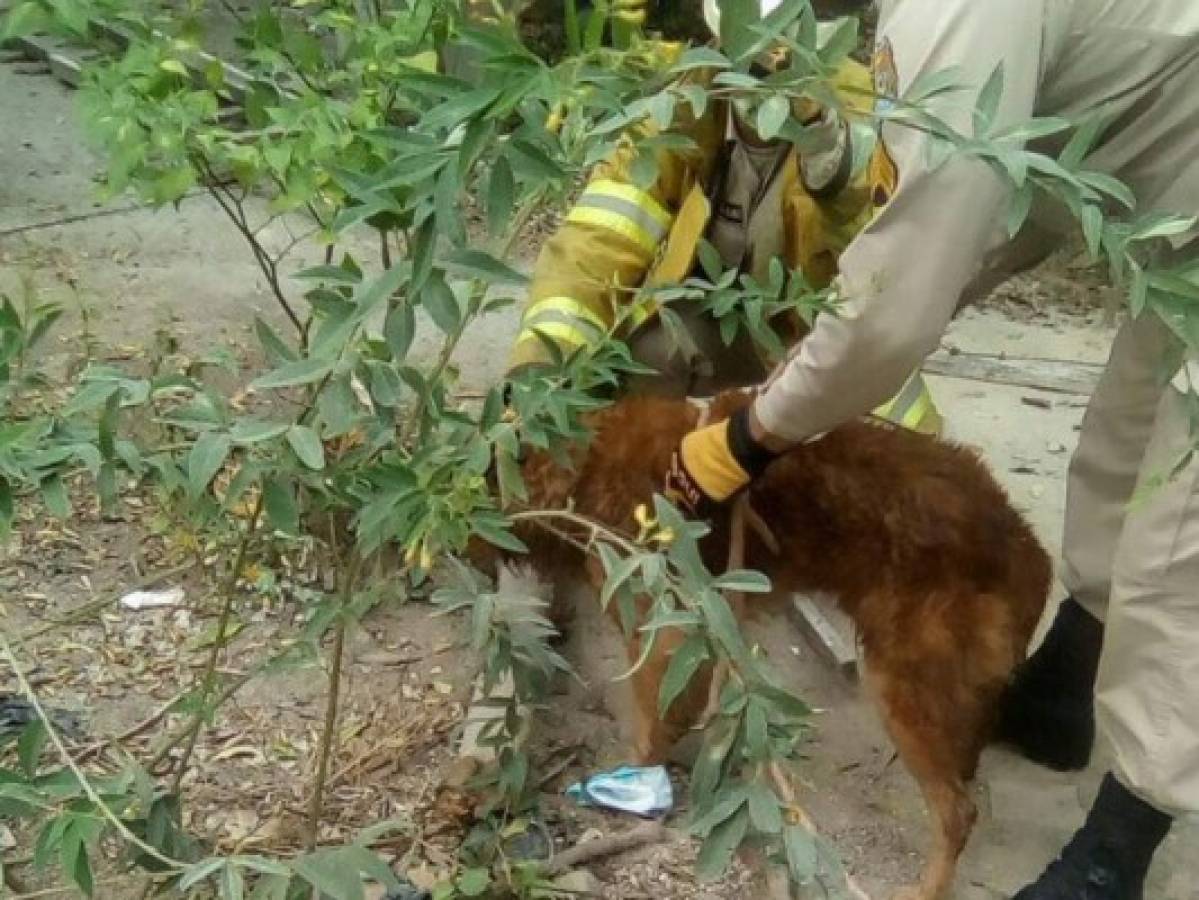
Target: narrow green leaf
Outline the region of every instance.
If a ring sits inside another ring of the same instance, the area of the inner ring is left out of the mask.
[[[310,469],[319,471],[325,468],[325,455],[323,445],[319,436],[311,427],[300,425],[292,425],[286,433],[287,441],[302,463]]]
[[[540,147],[526,140],[513,139],[508,148],[512,153],[512,164],[515,170],[525,172],[532,178],[555,182],[561,180],[567,173],[555,160]]]
[[[94,896],[94,878],[86,845],[80,842],[78,846],[70,872],[71,879],[80,889],[85,896],[90,897]]]
[[[187,465],[189,493],[195,498],[205,490],[212,479],[223,466],[231,450],[231,440],[228,434],[221,432],[207,432],[200,436],[189,452]]]
[[[769,593],[771,589],[771,583],[768,577],[762,573],[751,570],[734,570],[717,577],[713,583],[718,590],[751,593]]]
[[[411,238],[411,257],[412,261],[411,278],[406,291],[407,296],[413,296],[419,293],[433,268],[434,249],[437,243],[437,231],[434,216],[429,216],[417,228]]]
[[[754,760],[764,760],[770,753],[768,719],[762,702],[756,698],[751,698],[748,703],[745,717],[746,745],[750,758]]]
[[[345,865],[338,857],[337,851],[320,851],[295,859],[292,865],[294,870],[301,878],[333,900],[363,900],[363,891],[361,878],[357,870]]]
[[[505,505],[514,500],[523,502],[527,500],[528,496],[520,465],[508,451],[501,449],[496,454],[497,471],[501,496]]]
[[[748,805],[751,823],[758,832],[769,835],[775,835],[783,830],[783,822],[779,799],[770,788],[761,782],[756,782],[749,787],[748,794]]]
[[[299,358],[295,349],[282,340],[267,322],[257,315],[254,320],[256,333],[269,361],[273,365],[280,365],[287,362],[294,362]]]
[[[1066,168],[1072,170],[1077,169],[1097,143],[1110,121],[1110,114],[1105,110],[1100,109],[1090,113],[1085,121],[1077,127],[1069,142],[1059,155],[1059,162]]]
[[[28,777],[32,778],[36,775],[42,751],[48,737],[44,722],[40,719],[36,719],[28,724],[23,728],[19,737],[17,747],[19,764]]]
[[[392,297],[398,289],[411,275],[415,280],[414,267],[410,267],[406,261],[400,261],[374,279],[361,285],[355,293],[355,300],[358,316],[363,316],[375,309],[378,305]]]
[[[770,97],[758,108],[756,116],[756,131],[763,140],[772,140],[779,134],[790,115],[790,105],[787,98],[781,95],[775,95]]]
[[[1132,263],[1131,274],[1131,282],[1129,288],[1129,304],[1133,317],[1139,317],[1144,310],[1147,302],[1149,282],[1144,270]]]
[[[472,249],[461,249],[450,255],[443,263],[445,269],[467,277],[478,278],[489,285],[525,285],[528,281],[528,277],[516,271],[486,252]]]
[[[482,895],[487,889],[491,882],[489,870],[485,868],[468,868],[458,877],[456,882],[458,890],[463,896],[474,897]]]
[[[1007,213],[1006,225],[1007,233],[1010,238],[1015,238],[1026,222],[1034,200],[1035,192],[1031,185],[1026,183],[1023,187],[1019,189],[1012,195]]]
[[[709,658],[707,642],[700,634],[692,634],[673,655],[660,685],[658,704],[659,716],[664,717],[677,697],[685,690],[698,670]]]
[[[610,550],[606,544],[602,544],[601,557],[606,573],[606,579],[601,592],[601,606],[606,609],[612,597],[631,576],[640,568],[641,558],[637,555],[631,555],[624,557],[620,557]]]
[[[700,600],[700,605],[712,634],[719,642],[734,661],[748,669],[751,665],[749,650],[742,635],[738,622],[725,598],[714,590],[703,591]]]
[[[302,280],[312,280],[354,287],[362,281],[362,273],[358,270],[337,265],[318,265],[297,272],[293,277]]]
[[[458,198],[460,191],[460,184],[456,167],[446,166],[440,173],[437,179],[434,192],[435,217],[439,233],[453,245],[460,246],[466,242],[465,228],[463,224],[463,218],[459,210]]]
[[[1091,259],[1098,261],[1101,251],[1104,223],[1104,216],[1101,208],[1096,204],[1083,204],[1080,217],[1085,240]]]
[[[702,68],[727,69],[732,67],[732,61],[722,53],[710,47],[694,47],[688,49],[671,69],[672,73],[682,73],[693,69]]]
[[[1080,182],[1102,194],[1109,196],[1115,199],[1129,210],[1136,208],[1136,197],[1130,187],[1114,177],[1101,172],[1079,172],[1076,177]]]
[[[502,527],[494,521],[483,519],[472,519],[471,525],[472,532],[495,546],[515,552],[528,552],[527,546],[510,531]]]
[[[393,361],[399,363],[404,361],[411,346],[415,333],[415,314],[411,303],[405,299],[391,305],[385,318],[383,331],[385,340],[392,355]]]
[[[859,45],[859,32],[860,24],[857,16],[845,16],[833,22],[831,29],[822,28],[818,32],[822,38],[818,52],[819,58],[824,65],[834,67],[841,65],[844,61]]]
[[[1133,233],[1133,240],[1143,241],[1183,235],[1195,228],[1196,224],[1196,218],[1170,215],[1155,216],[1147,222],[1137,224]],[[1092,176],[1083,176],[1085,180]]]
[[[973,112],[974,118],[974,132],[976,136],[980,137],[988,133],[995,120],[1003,94],[1005,77],[1003,61],[999,62],[979,93]]]
[[[909,86],[902,99],[911,104],[918,104],[923,101],[948,93],[961,91],[967,89],[964,80],[964,72],[961,67],[954,66],[927,72],[917,77]]]
[[[490,174],[486,201],[489,231],[492,235],[501,234],[510,223],[515,195],[515,184],[511,166],[505,157],[501,156],[493,164]]]
[[[333,361],[310,357],[288,363],[261,376],[252,382],[252,386],[257,389],[276,389],[297,386],[317,382],[333,369]]]
[[[818,848],[813,835],[803,827],[791,825],[784,829],[784,846],[791,880],[795,883],[801,885],[809,884],[816,876],[819,866],[819,857]]]
[[[272,529],[287,534],[297,534],[299,530],[299,515],[294,496],[294,490],[288,482],[278,478],[267,479],[263,487],[264,493],[263,499],[264,509]]]
[[[244,879],[238,867],[231,861],[227,861],[221,872],[218,882],[221,900],[244,900]]]
[[[1069,129],[1072,125],[1068,120],[1056,117],[1040,117],[1008,127],[991,136],[993,140],[1022,144],[1038,140],[1058,134]]]
[[[461,313],[456,295],[441,272],[433,272],[427,280],[421,292],[422,306],[439,329],[449,335],[456,330],[461,320]]]
[[[726,761],[738,735],[737,723],[731,719],[720,717],[705,732],[701,749],[693,768],[690,788],[697,808],[703,808],[708,804],[712,794],[722,780]]]
[[[41,481],[40,488],[43,500],[50,514],[61,520],[69,517],[71,510],[71,504],[66,490],[62,480],[58,475],[54,473]]]
[[[432,108],[422,116],[419,124],[422,130],[435,130],[445,128],[453,128],[467,121],[498,99],[501,90],[494,87],[480,87],[463,93]]]
[[[252,419],[242,419],[236,421],[231,428],[230,435],[231,439],[235,444],[246,445],[251,445],[267,441],[280,436],[285,433],[289,426],[287,423],[281,423]]]
[[[460,180],[466,184],[469,175],[485,149],[494,136],[494,123],[485,119],[475,119],[467,127],[458,151],[458,171]]]
[[[696,874],[701,881],[712,881],[722,876],[727,869],[734,853],[741,844],[748,829],[749,817],[746,809],[740,808],[737,812],[714,828],[702,844],[696,864]]]
[[[390,364],[377,360],[370,360],[366,364],[370,394],[373,400],[378,406],[389,409],[395,408],[399,404],[403,390],[403,383],[394,369]]]

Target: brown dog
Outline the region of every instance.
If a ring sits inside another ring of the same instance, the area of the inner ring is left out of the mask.
[[[900,895],[911,900],[935,900],[945,894],[977,813],[967,788],[994,726],[1000,700],[1015,666],[1023,659],[1047,598],[1052,568],[1044,550],[974,451],[882,424],[850,423],[777,459],[751,489],[750,502],[780,544],[777,556],[749,537],[747,564],[769,574],[776,588],[831,593],[855,623],[872,696],[902,760],[920,786],[934,823],[934,844],[919,884]],[[569,469],[537,453],[524,466],[532,507],[565,507],[611,526],[634,532],[633,511],[660,489],[673,449],[699,419],[699,409],[685,401],[631,397],[593,416],[594,440]],[[701,670],[662,722],[657,715],[658,684],[681,637],[664,635],[633,679],[638,706],[637,753],[645,762],[660,761],[707,705],[711,670]],[[716,522],[707,554],[712,567],[727,547],[727,522]],[[715,421],[748,400],[742,394],[720,396],[711,411]],[[524,531],[533,544],[534,562],[562,552]],[[628,648],[630,659],[639,659],[641,648],[636,637]]]

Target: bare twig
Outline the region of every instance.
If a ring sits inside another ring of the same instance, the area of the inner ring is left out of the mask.
[[[652,821],[643,823],[633,828],[620,833],[580,843],[559,854],[543,868],[545,875],[552,877],[595,859],[621,854],[648,844],[660,843],[666,839],[668,831],[660,822]]]
[[[191,730],[191,724],[190,720],[185,726],[166,739],[146,766],[147,770],[153,772],[168,756],[170,752],[186,740]],[[225,685],[212,701],[211,706],[218,709],[254,677],[255,672],[248,672],[237,677]]]
[[[249,547],[257,528],[264,504],[265,491],[260,491],[244,533],[239,543],[232,568],[226,576],[222,589],[222,606],[213,642],[202,678],[202,693],[200,705],[193,715],[182,756],[176,763],[171,791],[177,792],[186,771],[203,723],[210,697],[214,691],[216,680],[216,668],[219,657],[226,644],[226,635],[236,593],[236,584],[242,570]]]
[[[9,900],[34,900],[38,898],[49,897],[78,891],[78,887],[72,884],[36,890],[31,892],[14,894]],[[94,887],[102,887],[113,886],[120,883],[120,879],[112,879],[95,882]]]
[[[115,737],[108,738],[90,745],[75,755],[76,762],[83,763],[113,744],[121,744],[143,733],[156,724],[182,699],[188,694],[186,690],[178,693],[143,720]]]
[[[197,154],[193,158],[196,165],[202,170],[206,189],[250,245],[252,251],[278,303],[301,337],[305,335],[306,329],[284,293],[279,279],[277,266],[258,241],[255,232],[249,225],[242,207],[242,201],[220,186],[207,161]]]
[[[309,804],[305,843],[308,851],[313,851],[317,842],[329,761],[336,735],[341,673],[347,623],[346,611],[352,599],[361,564],[361,558],[357,552],[351,550],[351,556],[346,568],[341,589],[340,610],[330,661],[328,695],[315,775]]]

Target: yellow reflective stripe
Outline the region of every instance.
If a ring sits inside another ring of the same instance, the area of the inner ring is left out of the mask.
[[[571,223],[591,225],[616,233],[636,244],[648,256],[652,256],[657,249],[658,241],[640,225],[622,214],[587,206],[577,205],[567,215],[566,220]]]
[[[561,322],[547,322],[537,324],[533,327],[523,329],[518,338],[518,343],[529,341],[539,341],[538,334],[541,334],[557,342],[574,347],[586,345],[593,341],[593,336],[581,328]]]
[[[905,384],[899,393],[890,401],[875,410],[875,415],[913,430],[917,429],[926,415],[934,408],[931,395],[921,375],[917,372]]]
[[[648,254],[653,254],[666,235],[673,221],[673,216],[647,192],[625,183],[603,179],[590,182],[566,217],[568,222],[592,225],[617,233],[631,241]]]
[[[586,186],[580,198],[602,197],[623,200],[631,204],[650,218],[663,230],[668,229],[673,221],[673,216],[649,193],[629,184],[606,179],[597,179]]]
[[[531,322],[544,313],[559,313],[569,317],[585,321],[602,331],[607,331],[607,326],[603,319],[581,302],[569,297],[561,296],[550,296],[537,301],[527,307],[522,315],[522,322]]]

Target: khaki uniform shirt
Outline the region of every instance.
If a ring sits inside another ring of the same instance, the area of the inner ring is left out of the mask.
[[[1199,209],[1199,1],[1185,0],[883,0],[875,78],[902,93],[920,75],[957,66],[964,81],[981,89],[999,62],[1005,67],[1005,86],[995,125],[1020,122],[1036,114],[1077,118],[1101,105],[1115,117],[1085,165],[1124,180],[1137,194],[1140,209],[1194,215]],[[1048,210],[1034,210],[1034,220],[1014,243],[1006,240],[1005,219],[1010,190],[984,163],[956,156],[937,168],[928,161],[926,137],[911,129],[888,123],[882,134],[899,179],[873,221],[849,246],[840,260],[840,314],[820,316],[811,334],[775,374],[755,404],[755,413],[767,432],[791,441],[805,440],[872,409],[895,393],[908,375],[933,350],[960,303],[1013,270],[1034,261],[1056,223]],[[972,96],[951,94],[936,100],[936,111],[960,132],[971,134]]]

